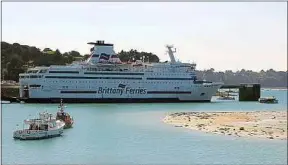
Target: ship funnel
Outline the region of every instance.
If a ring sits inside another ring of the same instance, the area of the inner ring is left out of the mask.
[[[168,49],[168,53],[170,57],[171,63],[176,63],[176,61],[173,53],[177,52],[176,51],[176,49],[173,50],[171,49],[175,47],[172,45],[166,45],[167,49]]]
[[[119,59],[114,50],[113,45],[114,44],[110,44],[103,42],[105,41],[99,40],[95,42],[89,42],[86,44],[94,45],[94,47],[90,49],[91,53],[90,57],[88,58],[86,62],[89,63],[109,63],[121,63],[120,59]]]

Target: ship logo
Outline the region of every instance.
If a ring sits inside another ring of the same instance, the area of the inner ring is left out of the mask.
[[[97,92],[99,94],[120,94],[118,95],[127,94],[131,94],[129,95],[138,94],[147,94],[147,89],[143,88],[131,88],[128,86],[120,83],[118,86],[118,88],[101,87],[100,86]]]
[[[102,53],[99,59],[100,60],[109,60],[110,55],[103,53]]]
[[[118,87],[119,88],[123,88],[123,89],[127,86],[123,84],[119,84]]]

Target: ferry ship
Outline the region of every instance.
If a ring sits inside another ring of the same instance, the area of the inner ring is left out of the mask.
[[[176,51],[171,45],[167,45],[168,53],[170,58],[170,62],[158,63],[151,63],[138,60],[131,62],[122,62],[114,51],[113,44],[109,44],[101,41],[87,43],[93,45],[90,56],[86,61],[78,62],[74,62],[68,65],[52,65],[48,67],[36,67],[28,69],[26,73],[19,74],[20,94],[21,100],[27,102],[58,102],[62,99],[66,102],[74,103],[87,102],[85,103],[108,102],[194,102],[210,102],[212,97],[221,86],[221,82],[198,81],[195,73],[196,63],[183,63],[175,60],[174,54]]]

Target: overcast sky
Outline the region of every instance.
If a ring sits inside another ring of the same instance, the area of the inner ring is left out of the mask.
[[[184,62],[197,62],[197,69],[206,69],[213,68],[217,71],[231,70],[236,71],[243,68],[256,71],[265,70],[272,68],[276,70],[287,70],[287,4],[283,2],[254,2],[239,3],[235,2],[193,2],[187,3],[165,2],[142,2],[105,3],[95,2],[42,2],[36,3],[2,2],[2,40],[11,43],[18,43],[37,47],[42,49],[46,47],[54,49],[58,48],[63,53],[67,51],[75,50],[83,54],[88,54],[91,46],[86,42],[101,40],[114,44],[115,51],[135,49],[154,53],[160,57],[161,61],[169,60],[165,47],[166,44],[173,44],[177,49],[176,58]]]

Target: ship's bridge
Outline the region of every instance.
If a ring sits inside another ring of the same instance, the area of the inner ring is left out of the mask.
[[[90,42],[87,44],[94,45],[93,49],[92,47],[91,50],[91,54],[87,61],[85,62],[90,63],[94,63],[92,64],[99,63],[121,63],[121,62],[119,58],[116,54],[114,50],[114,46],[115,45],[106,43],[103,41],[98,41],[94,42]]]

